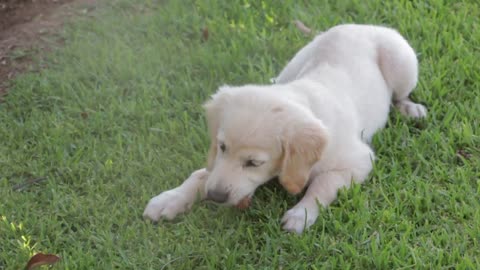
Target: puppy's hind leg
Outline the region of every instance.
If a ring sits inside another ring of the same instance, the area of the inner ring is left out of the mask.
[[[419,118],[426,117],[427,113],[427,109],[422,105],[414,102],[409,99],[410,94],[416,86],[418,78],[418,63],[416,55],[414,51],[408,43],[400,34],[393,30],[386,28],[380,40],[378,50],[378,62],[384,78],[388,86],[393,91],[393,102],[396,108],[398,108],[402,114],[410,117]]]
[[[422,118],[426,117],[427,113],[427,110],[425,106],[421,104],[413,102],[408,98],[397,101],[393,101],[395,106],[403,115],[415,118]]]

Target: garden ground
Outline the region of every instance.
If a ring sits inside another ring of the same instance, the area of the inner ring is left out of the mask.
[[[78,16],[59,33],[62,46],[42,55],[34,51],[35,72],[25,72],[9,83],[9,91],[0,107],[0,269],[19,269],[37,252],[58,254],[63,260],[55,267],[62,269],[423,269],[477,269],[480,265],[480,68],[480,7],[476,0],[450,1],[328,1],[239,1],[235,5],[228,1],[199,0],[195,1],[117,0],[99,3],[89,16]],[[296,29],[293,22],[297,18],[316,30],[323,30],[336,24],[350,22],[388,25],[398,29],[417,51],[420,63],[420,81],[412,98],[428,106],[430,116],[424,121],[408,120],[393,110],[386,128],[375,136],[373,143],[377,158],[374,171],[364,185],[341,191],[338,199],[330,208],[322,210],[318,222],[302,235],[285,233],[280,227],[280,217],[298,200],[273,183],[259,189],[250,208],[244,212],[207,203],[196,204],[192,212],[171,222],[150,223],[142,219],[143,208],[151,197],[180,183],[194,170],[203,167],[209,142],[201,105],[221,84],[267,83],[298,50],[311,39]]]

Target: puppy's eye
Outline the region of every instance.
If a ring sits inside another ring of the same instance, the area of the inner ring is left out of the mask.
[[[259,161],[250,159],[245,162],[244,167],[257,167],[261,166],[264,162],[263,161]]]
[[[226,147],[224,143],[221,143],[220,146],[221,151],[224,152],[226,151]]]

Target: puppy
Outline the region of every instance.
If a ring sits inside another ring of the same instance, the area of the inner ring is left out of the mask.
[[[264,85],[224,86],[204,105],[211,139],[207,168],[196,171],[179,187],[164,192],[150,200],[144,212],[144,217],[156,221],[160,219],[171,219],[188,210],[197,199],[208,199],[226,205],[236,205],[242,208],[247,207],[257,187],[278,176],[281,185],[291,194],[298,194],[306,188],[303,198],[282,217],[282,225],[284,230],[300,233],[313,224],[318,216],[320,206],[326,207],[335,199],[340,188],[349,186],[351,182],[362,183],[371,171],[374,154],[368,143],[376,131],[386,124],[391,102],[405,115],[418,118],[426,116],[426,108],[409,100],[409,95],[417,83],[418,66],[415,52],[403,37],[395,30],[379,26],[349,24],[336,26],[319,35],[296,54],[275,80],[276,84]]]

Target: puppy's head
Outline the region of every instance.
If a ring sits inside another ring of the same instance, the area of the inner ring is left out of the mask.
[[[282,97],[277,93],[266,90],[258,86],[246,86],[242,87],[223,87],[204,105],[206,112],[211,142],[208,158],[208,164],[207,168],[210,173],[205,190],[208,199],[229,205],[236,205],[248,198],[252,197],[256,188],[276,176],[280,177],[280,182],[289,193],[296,194],[301,192],[307,183],[311,169],[315,162],[319,160],[327,141],[326,131],[320,120],[316,119],[311,113],[300,106]]]

